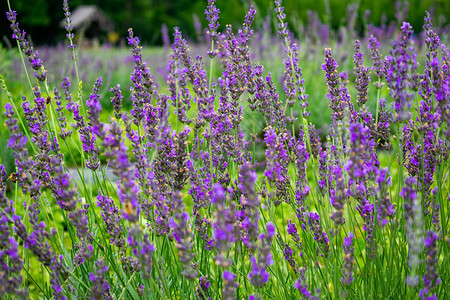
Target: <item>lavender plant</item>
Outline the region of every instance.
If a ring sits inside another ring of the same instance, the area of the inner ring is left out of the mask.
[[[253,23],[258,12],[251,5],[241,28],[220,27],[218,6],[214,0],[209,0],[205,11],[209,44],[202,55],[193,55],[181,29],[175,28],[171,43],[165,26],[165,51],[171,51],[161,84],[154,73],[159,68],[145,59],[139,37],[129,28],[127,39],[132,63],[129,83],[112,83],[100,76],[90,83],[79,76],[80,49],[76,47],[68,1],[63,1],[69,53],[74,72],[54,80],[44,58],[30,44],[20,26],[15,10],[6,12],[27,78],[28,93],[11,94],[2,75],[0,81],[7,99],[2,113],[9,136],[7,144],[14,154],[15,169],[10,173],[0,164],[0,291],[5,299],[242,299],[399,298],[446,299],[450,282],[449,202],[450,53],[432,25],[429,13],[425,13],[425,54],[419,53],[411,26],[404,21],[390,50],[379,45],[393,35],[371,25],[370,37],[325,48],[323,65],[315,61],[327,97],[317,98],[306,78],[309,50],[324,55],[315,48],[307,48],[290,32],[282,1],[274,1],[274,13],[280,37],[271,37],[271,50],[282,49],[286,55],[278,65],[258,59],[256,54],[264,51]],[[331,130],[312,123],[312,114],[317,101],[328,102]],[[326,44],[334,34],[311,13],[312,27],[320,29],[319,36],[307,36],[307,40]],[[349,77],[341,47],[353,45],[354,81]],[[355,36],[356,6],[351,6],[344,41]],[[364,53],[365,46],[371,50],[370,60]],[[101,104],[111,101],[111,112]]]

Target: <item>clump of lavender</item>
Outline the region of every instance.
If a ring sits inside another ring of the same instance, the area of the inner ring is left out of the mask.
[[[20,130],[17,124],[18,122],[17,118],[14,118],[14,113],[12,105],[8,102],[5,106],[5,110],[4,114],[7,118],[5,122],[9,129],[11,133],[7,146],[13,150],[13,154],[15,158],[15,163],[17,170],[16,175],[19,186],[22,187],[23,192],[26,193],[30,184],[31,184],[29,174],[34,164],[33,160],[29,158],[28,151],[26,146],[27,142],[27,139]]]

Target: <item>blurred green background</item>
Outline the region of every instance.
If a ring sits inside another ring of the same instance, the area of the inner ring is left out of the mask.
[[[207,0],[73,0],[68,2],[72,11],[80,5],[95,4],[105,11],[113,20],[116,26],[116,30],[120,37],[124,38],[129,27],[133,27],[134,31],[148,44],[162,44],[161,26],[164,22],[170,30],[175,26],[181,27],[185,35],[195,38],[194,14],[196,15],[202,24],[207,25],[203,13],[207,4]],[[387,22],[394,20],[396,15],[399,11],[396,0],[365,0],[355,1],[333,0],[286,0],[282,1],[291,24],[298,25],[307,21],[308,10],[317,11],[322,22],[330,23],[334,29],[346,23],[347,17],[347,8],[349,4],[358,4],[358,18],[360,24],[366,23],[380,24],[384,14]],[[18,11],[21,28],[31,35],[35,44],[56,44],[64,38],[64,29],[60,28],[58,24],[63,19],[62,0],[10,0],[12,9]],[[258,15],[256,22],[262,23],[266,15],[273,12],[274,5],[272,0],[218,0],[215,5],[221,10],[220,21],[222,29],[225,24],[239,25],[242,21],[244,15],[250,4],[255,4]],[[424,10],[431,10],[440,24],[435,24],[441,26],[449,23],[446,16],[450,16],[450,0],[410,0],[407,19],[413,26],[416,32],[420,30],[423,23]],[[5,38],[11,39],[11,35],[6,17],[1,19],[1,30],[2,42],[5,43]],[[0,6],[4,17],[7,9],[7,1],[2,0]],[[372,11],[368,19],[364,21],[367,9]]]

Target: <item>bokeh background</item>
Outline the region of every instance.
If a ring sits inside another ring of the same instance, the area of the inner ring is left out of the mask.
[[[162,44],[161,26],[166,23],[170,33],[175,25],[182,28],[184,34],[192,39],[196,38],[195,20],[200,21],[204,28],[206,21],[203,12],[207,4],[207,0],[73,0],[68,2],[72,11],[80,5],[96,4],[114,21],[118,40],[124,40],[128,28],[132,27],[147,45],[155,45]],[[308,11],[316,11],[320,20],[335,29],[346,24],[349,4],[357,4],[358,24],[359,30],[364,31],[364,24],[370,24],[379,25],[395,19],[396,15],[402,11],[397,0],[366,0],[354,1],[332,0],[284,0],[283,3],[287,10],[291,28],[295,34],[301,25],[308,23]],[[11,7],[18,12],[20,25],[31,36],[35,44],[44,44],[53,45],[63,40],[65,32],[58,24],[63,19],[62,0],[10,0]],[[220,0],[215,4],[220,10],[220,22],[222,29],[225,24],[239,25],[251,3],[257,7],[256,26],[264,21],[266,16],[272,14],[274,5],[272,0]],[[423,23],[424,11],[431,8],[431,12],[440,27],[449,24],[450,12],[450,0],[410,0],[407,19],[413,26],[416,32],[420,30]],[[1,18],[0,35],[4,45],[11,35],[6,18]],[[7,10],[7,0],[2,0],[0,6],[3,16]]]

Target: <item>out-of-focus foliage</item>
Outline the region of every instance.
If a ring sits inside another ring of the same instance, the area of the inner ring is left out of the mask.
[[[132,26],[135,32],[146,42],[152,44],[161,44],[161,25],[165,23],[171,29],[176,26],[182,28],[185,35],[195,39],[194,15],[204,10],[207,0],[104,0],[73,0],[68,2],[72,11],[79,5],[95,4],[102,8],[114,21],[116,25],[116,30],[122,38],[126,35],[127,29]],[[364,24],[372,23],[378,26],[384,19],[388,21],[395,20],[396,14],[402,11],[395,0],[366,0],[354,1],[332,0],[286,0],[282,3],[290,13],[290,25],[294,32],[298,32],[300,24],[307,22],[309,11],[316,11],[321,21],[331,24],[334,29],[346,24],[348,19],[347,9],[350,4],[357,5],[359,30],[364,31]],[[35,43],[56,43],[64,37],[64,30],[57,24],[63,19],[62,0],[10,0],[12,9],[17,11],[19,15],[19,21],[24,30],[32,36]],[[256,18],[260,23],[267,14],[272,12],[274,5],[272,0],[230,0],[222,1],[218,0],[216,4],[221,12],[219,21],[222,29],[226,24],[238,25],[236,20],[241,20],[250,4],[254,4],[260,17]],[[434,17],[434,24],[441,25],[448,23],[446,16],[450,16],[450,7],[447,0],[410,0],[408,12],[406,19],[411,23],[415,31],[420,30],[423,23],[423,15],[425,10],[430,10]],[[10,39],[11,34],[5,18],[1,18],[0,36]],[[7,11],[7,1],[2,1],[0,8],[2,12]],[[199,20],[205,27],[206,23],[204,15],[199,15]],[[370,15],[365,14],[370,10]],[[399,1],[403,7],[403,1]]]

